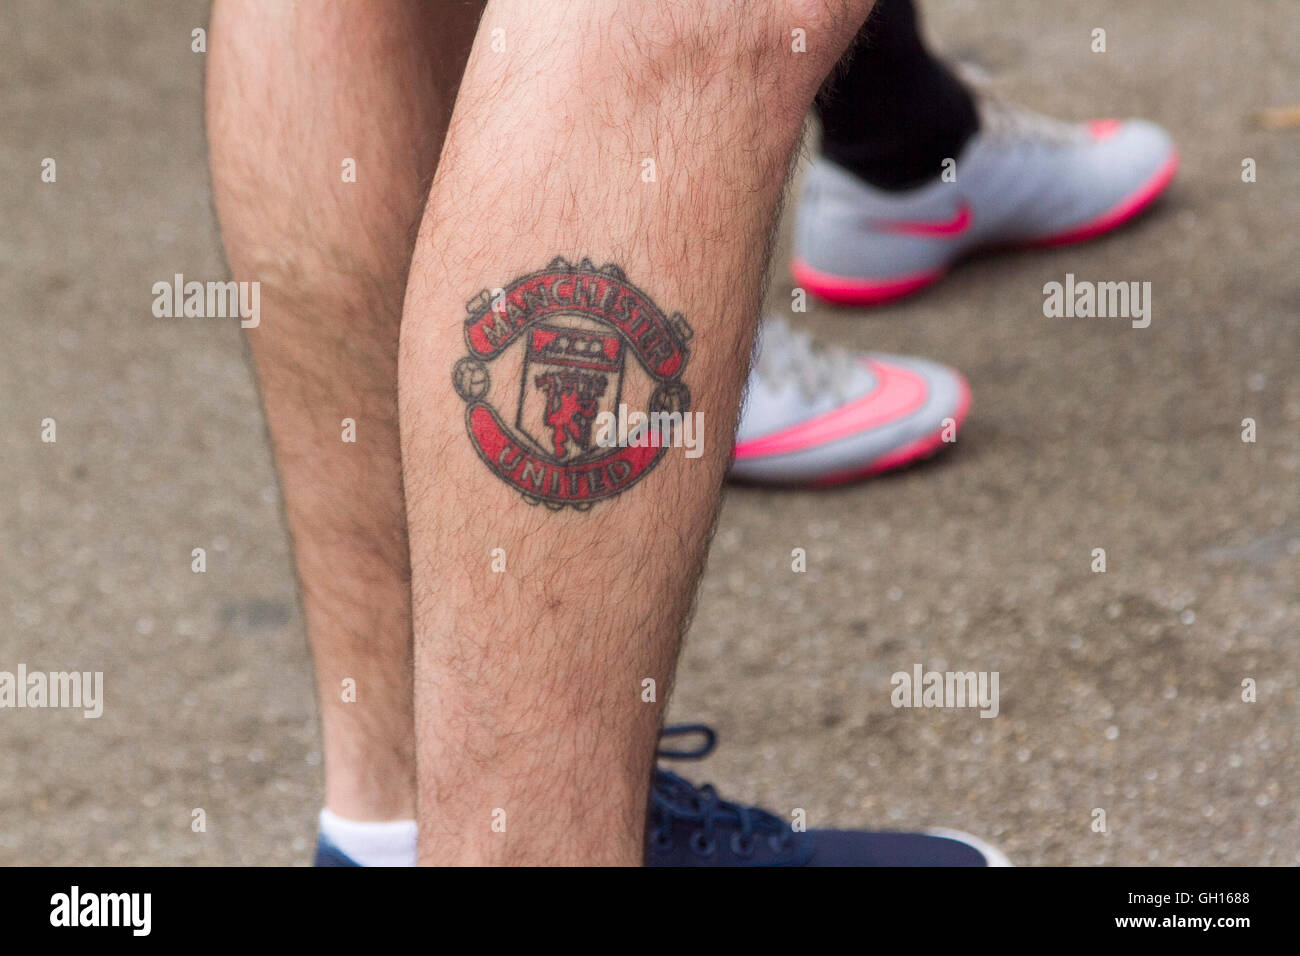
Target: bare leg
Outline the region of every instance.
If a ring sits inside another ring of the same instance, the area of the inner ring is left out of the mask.
[[[421,861],[443,863],[637,863],[641,859],[645,801],[655,738],[729,455],[740,391],[746,375],[770,228],[805,111],[822,79],[867,14],[868,0],[645,3],[632,0],[492,0],[479,29],[417,244],[403,319],[400,379],[402,443],[412,549]],[[620,458],[591,443],[590,418],[616,395],[637,410],[687,398],[705,418],[705,454],[693,460],[670,448],[649,467],[634,452]],[[657,703],[643,702],[643,679],[657,681]],[[807,31],[807,53],[792,50],[794,29]]]
[[[286,501],[321,700],[328,808],[349,820],[379,821],[414,817],[414,760],[411,694],[409,570],[396,412],[396,368],[398,329],[412,242],[480,8],[475,2],[426,4],[417,0],[363,0],[286,4],[223,0],[214,6],[208,82],[208,125],[214,188],[230,265],[237,279],[262,282],[262,322],[249,332]],[[342,441],[343,419],[355,420],[355,444]],[[344,160],[355,160],[355,182],[344,181]],[[355,680],[355,702],[345,702],[344,680]]]

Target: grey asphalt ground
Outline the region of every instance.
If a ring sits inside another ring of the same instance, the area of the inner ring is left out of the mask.
[[[1261,130],[1254,111],[1300,102],[1295,6],[1284,0],[1145,2],[931,0],[923,5],[939,48],[976,66],[1002,95],[1065,118],[1143,115],[1167,125],[1182,148],[1183,167],[1165,202],[1132,227],[1088,246],[981,258],[916,300],[870,314],[814,307],[798,324],[853,347],[928,355],[962,368],[975,390],[972,414],[955,449],[906,473],[831,492],[729,492],[679,675],[672,716],[717,725],[720,752],[687,773],[787,815],[797,806],[814,826],[961,827],[999,843],[1018,864],[1300,864],[1298,709],[1300,530],[1299,130]],[[0,668],[103,670],[106,704],[98,721],[67,711],[0,710],[0,864],[294,864],[308,860],[321,793],[320,749],[306,647],[268,442],[238,329],[230,321],[154,319],[151,286],[160,279],[226,277],[206,171],[201,91],[204,56],[190,52],[190,31],[208,20],[202,2],[73,3],[2,0],[0,23],[0,291],[5,315],[0,399]],[[1137,331],[1121,320],[1043,318],[1041,286],[1073,271],[1080,279],[1151,281],[1155,303],[1151,328]],[[889,675],[919,663],[930,669],[999,671],[1001,713],[893,709]],[[784,228],[770,295],[777,309],[790,307]],[[1089,52],[1092,28],[1107,29],[1108,53]],[[192,548],[208,549],[207,574],[190,572]],[[792,548],[807,549],[808,573],[790,572]],[[57,159],[57,183],[40,182],[42,158]],[[1258,182],[1241,182],[1242,158],[1257,160]],[[57,420],[57,443],[39,440],[44,418]],[[1106,548],[1107,572],[1089,571],[1096,547]],[[1257,421],[1257,442],[1240,440],[1245,417]],[[1243,679],[1257,681],[1258,701],[1241,701]],[[191,831],[193,809],[206,811],[206,832]],[[1092,831],[1096,808],[1106,811],[1106,833]]]

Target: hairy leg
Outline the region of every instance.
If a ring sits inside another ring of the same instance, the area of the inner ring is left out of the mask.
[[[746,376],[770,229],[805,112],[820,82],[866,15],[869,0],[771,0],[643,3],[636,0],[492,0],[480,25],[415,251],[401,332],[400,409],[413,573],[421,862],[636,863],[641,860],[646,795],[655,738],[731,448],[739,396]],[[704,455],[603,448],[593,443],[592,417],[618,399],[640,411],[687,406],[704,414]],[[657,681],[656,702],[646,702],[645,678]],[[806,53],[791,41],[797,28],[806,31]]]
[[[262,320],[246,333],[256,364],[285,498],[321,702],[328,808],[343,817],[363,821],[414,817],[414,770],[408,557],[396,411],[398,331],[411,248],[481,4],[389,0],[271,4],[250,0],[222,0],[214,6],[207,89],[209,138],[215,197],[231,269],[237,279],[261,282]],[[344,442],[344,418],[355,421],[355,442]],[[355,680],[355,703],[344,699],[346,679]]]

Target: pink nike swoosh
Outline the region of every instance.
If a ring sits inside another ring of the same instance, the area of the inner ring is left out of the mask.
[[[954,217],[946,221],[922,221],[874,220],[875,227],[880,231],[927,237],[957,237],[969,229],[972,217],[969,203],[963,201]]]
[[[832,442],[893,423],[916,411],[925,401],[928,391],[925,379],[909,369],[866,358],[866,363],[877,379],[876,387],[863,397],[810,420],[762,437],[737,443],[734,456],[739,460],[775,455],[789,454]]]

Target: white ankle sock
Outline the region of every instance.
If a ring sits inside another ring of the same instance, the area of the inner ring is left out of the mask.
[[[415,866],[417,859],[417,824],[415,820],[375,822],[359,822],[341,818],[327,809],[322,809],[319,819],[320,832],[326,839],[354,861],[362,866],[385,867]]]

